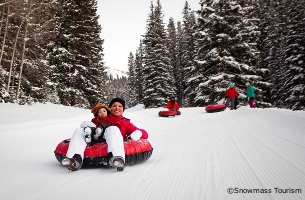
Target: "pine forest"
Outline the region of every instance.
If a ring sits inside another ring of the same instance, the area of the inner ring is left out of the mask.
[[[131,49],[126,62],[129,71],[126,77],[114,77],[106,73],[106,64],[104,60],[102,26],[98,23],[97,0],[0,0],[0,103],[30,104],[35,103],[52,103],[89,109],[99,102],[107,103],[116,96],[126,100],[127,108],[141,103],[147,108],[164,107],[171,96],[176,98],[181,107],[200,107],[224,102],[225,93],[231,82],[235,83],[241,105],[247,105],[246,88],[245,84],[249,82],[255,89],[257,107],[263,108],[274,107],[295,110],[305,110],[305,0],[198,0],[198,4],[192,9],[186,0],[181,10],[181,20],[175,21],[171,17],[165,25],[162,0],[150,1],[146,22],[146,32],[142,34],[136,49]]]

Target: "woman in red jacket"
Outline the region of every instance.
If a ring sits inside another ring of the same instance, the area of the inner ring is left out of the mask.
[[[173,110],[177,111],[177,115],[180,115],[181,113],[179,110],[179,105],[177,101],[176,102],[175,97],[171,97],[169,101],[167,102],[167,106],[166,106],[169,110]]]
[[[238,95],[236,88],[234,86],[235,84],[234,83],[230,83],[229,87],[230,86],[228,89],[227,89],[225,97],[226,101],[226,107],[229,107],[229,105],[231,106],[231,110],[235,109],[234,108],[234,103],[235,99]]]
[[[105,130],[104,136],[108,145],[108,152],[110,160],[110,165],[117,167],[118,170],[121,171],[124,169],[125,156],[123,140],[125,140],[129,138],[136,141],[142,138],[147,139],[149,134],[144,130],[137,127],[131,123],[129,119],[126,118],[122,115],[125,109],[125,101],[120,98],[113,98],[109,104],[109,106],[111,113],[107,118],[108,122],[110,123],[110,127]]]

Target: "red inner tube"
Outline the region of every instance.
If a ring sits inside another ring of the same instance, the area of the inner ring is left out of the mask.
[[[226,105],[224,104],[219,104],[215,105],[214,104],[206,106],[205,110],[208,112],[217,112],[222,111],[226,109]]]
[[[157,114],[161,117],[166,117],[173,116],[177,115],[177,112],[175,111],[169,110],[167,111],[161,111]]]
[[[133,164],[141,162],[147,160],[151,157],[153,149],[151,145],[147,139],[141,139],[137,141],[130,140],[124,142],[125,156],[125,164]],[[109,161],[107,149],[107,142],[100,142],[102,143],[97,143],[90,147],[89,145],[85,148],[83,163],[82,168],[91,167],[105,167],[109,166]],[[56,159],[61,163],[62,158],[66,155],[69,145],[70,139],[66,139],[59,143],[56,148],[54,152]]]

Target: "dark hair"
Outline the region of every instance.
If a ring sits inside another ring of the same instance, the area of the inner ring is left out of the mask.
[[[125,109],[125,100],[124,100],[120,98],[113,98],[109,104],[109,108],[111,108],[112,105],[116,102],[117,102],[121,103],[123,107],[123,112]]]

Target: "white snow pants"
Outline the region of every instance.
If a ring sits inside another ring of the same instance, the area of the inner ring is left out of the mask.
[[[125,163],[125,158],[124,143],[123,138],[120,131],[118,127],[114,126],[109,126],[109,127],[105,129],[104,138],[105,139],[108,146],[108,153],[111,152],[113,156],[110,160],[110,164],[112,165],[112,162],[114,158],[118,157],[122,158]],[[72,158],[75,154],[79,154],[84,160],[84,152],[87,145],[85,141],[84,135],[83,132],[84,132],[83,128],[77,128],[71,138],[68,150],[66,156],[70,158]]]
[[[125,163],[125,158],[124,143],[122,135],[118,127],[114,126],[109,126],[111,127],[106,128],[104,135],[104,139],[106,139],[106,142],[108,146],[108,153],[110,153],[111,152],[113,156],[110,160],[110,165],[112,165],[115,158],[120,157]]]
[[[84,152],[87,145],[86,141],[85,143],[84,133],[84,129],[82,128],[77,128],[73,134],[70,140],[69,147],[66,156],[70,158],[72,158],[75,154],[79,154],[82,158],[83,160],[84,156]]]

